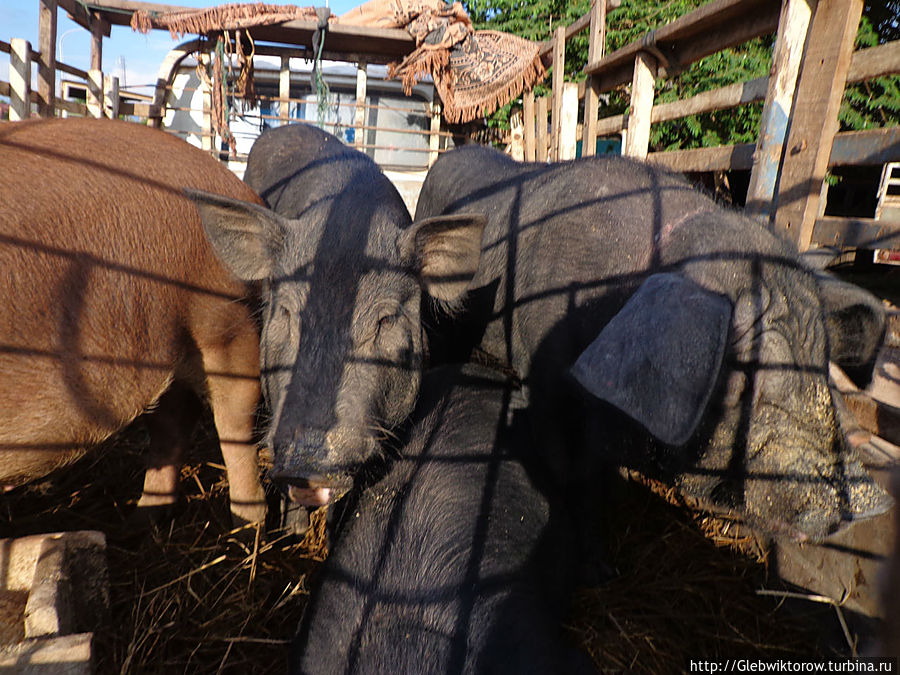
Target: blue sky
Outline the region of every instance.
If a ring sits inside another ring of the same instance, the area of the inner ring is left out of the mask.
[[[112,26],[110,37],[103,40],[103,71],[119,76],[129,88],[155,83],[158,68],[168,51],[178,44],[180,40],[170,38],[168,31],[155,30],[145,35],[133,32],[128,26]],[[23,38],[31,41],[33,49],[38,49],[38,0],[0,0],[0,40],[7,42],[12,38]],[[57,58],[70,65],[87,70],[90,60],[90,34],[68,19],[64,10],[59,10],[57,35]],[[211,0],[162,0],[167,4],[189,7],[207,7],[222,3]],[[335,14],[342,14],[364,0],[331,0],[327,3]],[[0,52],[0,80],[8,81],[8,57]],[[282,2],[276,0],[265,0],[272,4],[301,4]],[[147,89],[137,89],[145,93]]]

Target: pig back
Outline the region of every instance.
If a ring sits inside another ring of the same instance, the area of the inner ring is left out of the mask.
[[[259,203],[254,193],[211,157],[166,133],[129,123],[99,120],[44,120],[6,125],[0,132],[0,283],[4,309],[0,314],[0,443],[73,448],[102,440],[155,402],[173,378],[194,378],[197,389],[203,386],[201,354],[205,346],[228,339],[229,332],[251,318],[243,300],[248,290],[221,266],[207,242],[196,210],[182,194],[183,187],[194,187]],[[253,368],[235,364],[236,369],[252,373]]]

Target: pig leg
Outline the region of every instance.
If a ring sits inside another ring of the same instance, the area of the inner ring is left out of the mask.
[[[201,411],[200,402],[196,394],[182,383],[176,382],[161,397],[153,412],[146,416],[145,422],[150,436],[150,444],[143,493],[137,505],[144,517],[151,517],[170,508],[176,502],[178,475],[184,453]]]
[[[203,349],[204,367],[207,373],[210,403],[212,408],[228,477],[232,515],[236,526],[251,523],[264,523],[266,510],[265,495],[260,482],[258,453],[254,438],[254,418],[260,395],[258,360],[259,339],[254,330],[244,330],[225,344]]]

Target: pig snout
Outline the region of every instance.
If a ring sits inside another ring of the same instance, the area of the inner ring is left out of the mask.
[[[279,443],[277,437],[274,444],[275,461],[269,476],[293,502],[306,506],[315,507],[326,505],[340,499],[353,485],[353,476],[359,468],[377,449],[377,443],[374,438],[364,433],[344,428],[338,428],[327,431],[313,430],[294,430],[288,442]]]

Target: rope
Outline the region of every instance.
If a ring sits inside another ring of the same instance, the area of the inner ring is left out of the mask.
[[[315,7],[318,24],[312,38],[312,45],[315,56],[311,83],[317,97],[317,121],[319,128],[324,128],[326,115],[328,111],[330,89],[322,74],[322,56],[330,11],[329,7]]]

